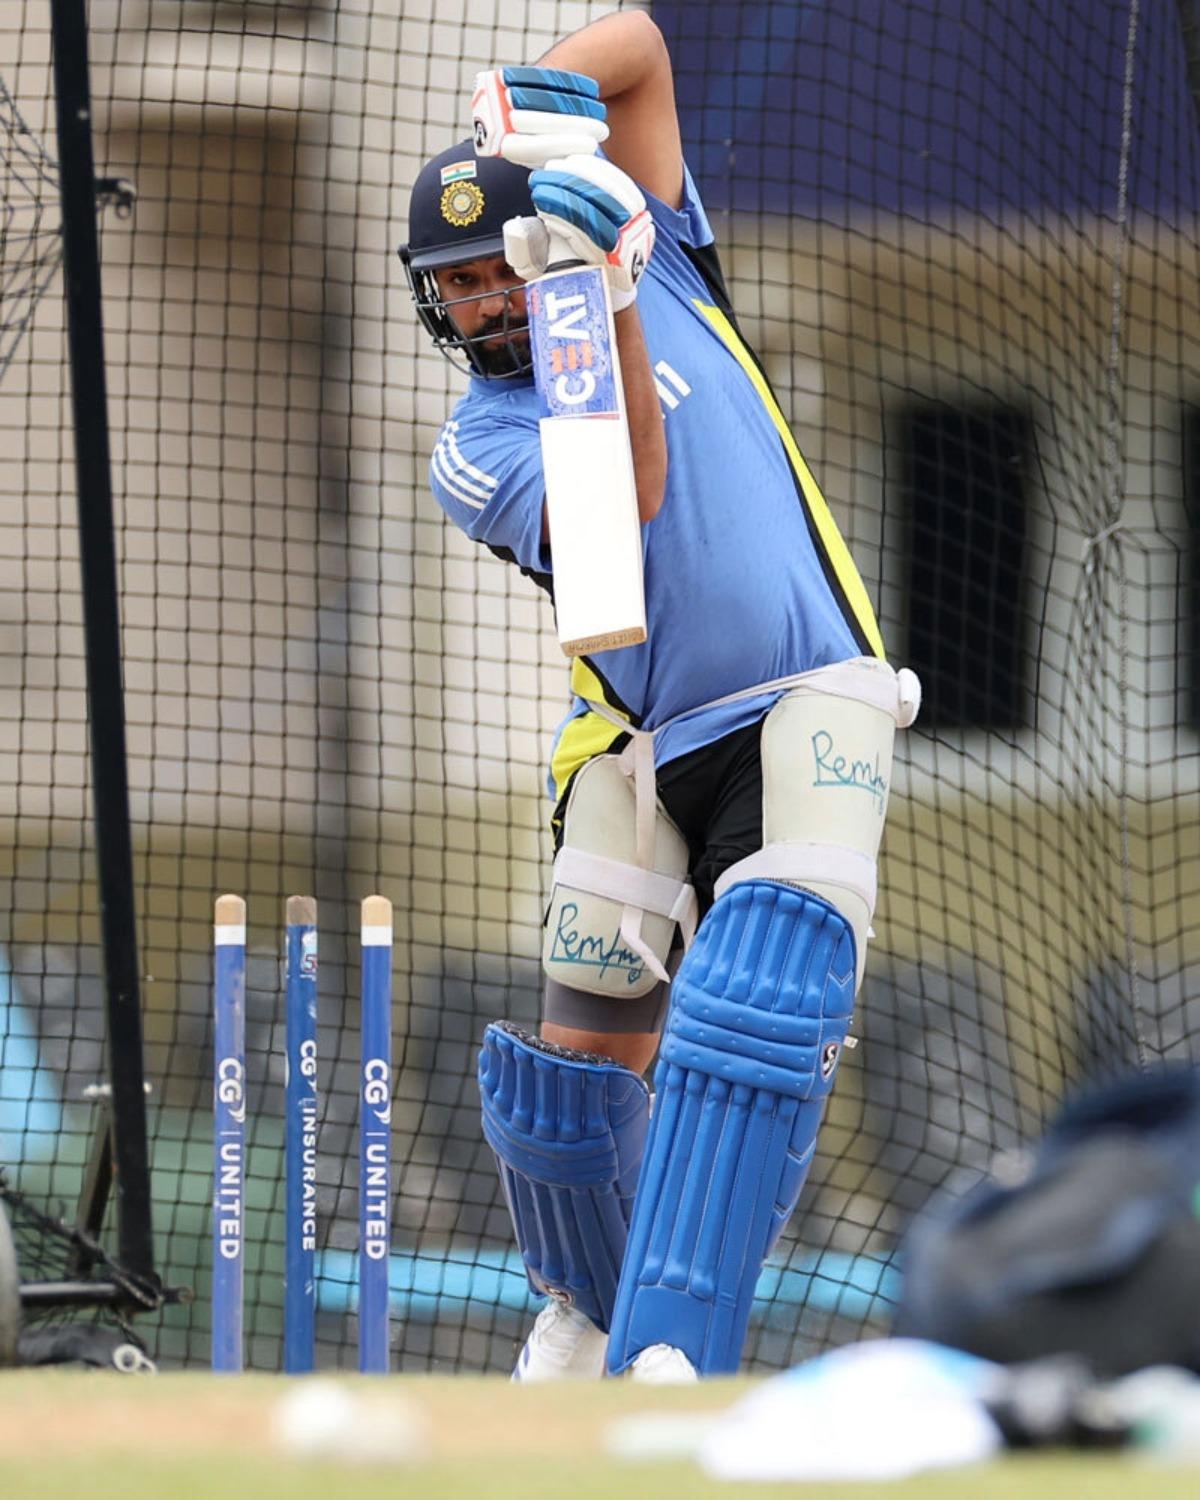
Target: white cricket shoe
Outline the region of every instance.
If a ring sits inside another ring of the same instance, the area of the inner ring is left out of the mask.
[[[628,1375],[630,1380],[651,1384],[685,1384],[698,1382],[698,1375],[690,1360],[682,1350],[665,1343],[659,1343],[650,1346],[639,1353],[629,1368]]]
[[[511,1378],[514,1382],[529,1383],[568,1379],[598,1379],[604,1376],[607,1338],[582,1312],[552,1299],[540,1312],[519,1356]]]

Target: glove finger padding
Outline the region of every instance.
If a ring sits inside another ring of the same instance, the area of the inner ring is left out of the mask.
[[[504,255],[510,268],[524,281],[534,280],[545,272],[549,256],[549,231],[544,221],[536,215],[511,218],[503,226]]]
[[[533,172],[530,179],[531,196],[539,214],[572,255],[588,263],[608,266],[613,291],[619,295],[619,308],[630,304],[653,249],[655,229],[640,189],[626,173],[600,157],[575,155],[551,160],[543,170]]]
[[[581,74],[533,67],[507,67],[477,73],[471,104],[475,150],[480,156],[501,156],[517,165],[538,168],[552,157],[591,152],[609,136],[605,110],[595,81]]]

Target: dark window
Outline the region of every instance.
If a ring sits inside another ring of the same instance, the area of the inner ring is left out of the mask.
[[[1200,407],[1190,405],[1183,408],[1182,436],[1183,483],[1188,542],[1186,603],[1181,613],[1179,644],[1179,677],[1185,706],[1184,717],[1191,726],[1200,727]]]
[[[1026,723],[1025,656],[1022,643],[1026,600],[1027,478],[1031,465],[1032,424],[1027,411],[997,404],[962,407],[928,401],[901,411],[898,435],[906,535],[907,663],[921,675],[924,694],[920,726],[927,730],[965,728],[1010,730]]]

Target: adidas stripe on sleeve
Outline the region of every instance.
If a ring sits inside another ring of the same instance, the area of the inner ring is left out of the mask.
[[[494,416],[473,410],[474,403],[469,395],[458,406],[441,430],[430,459],[430,481],[435,498],[452,521],[476,541],[511,553],[520,565],[534,571],[547,571],[550,557],[541,540],[544,483],[536,419],[530,423],[495,420]]]

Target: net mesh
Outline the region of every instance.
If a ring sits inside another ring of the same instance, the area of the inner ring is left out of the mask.
[[[57,211],[58,194],[56,167],[21,115],[4,79],[0,76],[0,160],[4,189],[0,212],[0,376],[1,380],[42,295],[48,289],[63,258]]]
[[[1033,1134],[1072,1084],[1122,1065],[1197,1055],[1200,1024],[1198,461],[1200,183],[1191,0],[754,3],[651,6],[672,50],[686,151],[710,212],[738,312],[877,603],[890,654],[925,678],[928,711],[899,744],[873,946],[855,1030],[800,1209],[759,1285],[747,1354],[767,1369],[885,1326],[896,1290],[897,1237],[933,1189],[963,1182]],[[282,924],[288,893],[318,897],[321,950],[318,1348],[323,1365],[354,1364],[358,900],[377,889],[397,907],[392,1303],[395,1364],[407,1369],[508,1369],[531,1306],[478,1122],[474,1053],[488,1019],[536,1022],[548,847],[542,768],[567,688],[547,609],[530,584],[447,526],[426,491],[425,467],[458,379],[418,334],[397,260],[411,182],[422,160],[463,134],[462,91],[476,67],[533,57],[610,6],[532,1],[376,0],[221,5],[200,0],[91,0],[97,168],[137,186],[137,214],[103,226],[104,281],[158,1259],[165,1278],[198,1294],[141,1326],[167,1364],[207,1361],[211,1155],[211,925],[213,896],[233,890],[248,900],[248,1362],[277,1368],[282,1318]],[[0,815],[5,866],[0,1040],[0,1159],[29,1201],[70,1203],[78,1193],[91,1124],[82,1090],[102,1076],[101,975],[87,802],[86,717],[61,298],[27,312],[57,261],[52,128],[47,7],[20,0],[0,13],[5,190],[0,587]]]

